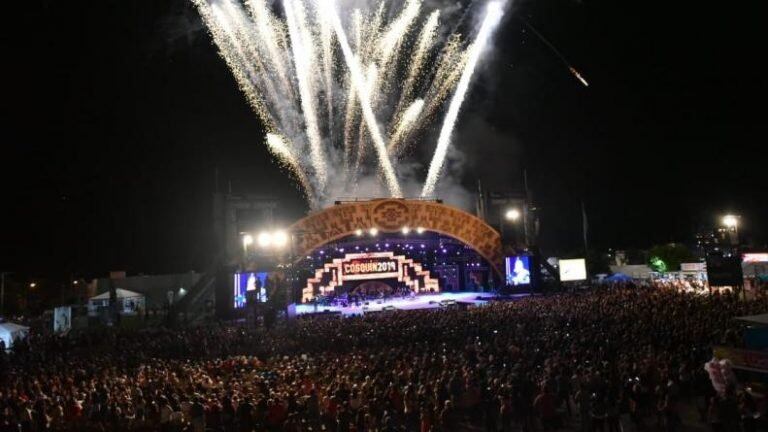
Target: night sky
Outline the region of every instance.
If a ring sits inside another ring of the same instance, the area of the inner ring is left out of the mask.
[[[689,240],[699,227],[711,225],[724,210],[741,213],[747,240],[762,245],[767,240],[768,204],[765,104],[766,74],[760,55],[766,51],[765,8],[759,2],[725,3],[541,0],[514,3],[495,38],[495,47],[475,81],[454,142],[463,157],[462,182],[471,190],[479,178],[488,189],[519,189],[524,167],[541,210],[542,248],[552,254],[580,247],[580,200],[586,202],[592,244],[597,247],[635,248],[663,242]],[[104,0],[96,2],[27,1],[15,2],[5,17],[11,27],[6,30],[4,136],[0,161],[2,197],[0,236],[0,269],[35,276],[102,275],[111,270],[150,273],[202,270],[211,258],[211,200],[218,166],[220,187],[281,198],[286,224],[307,210],[295,186],[269,158],[261,143],[263,133],[189,2],[182,0]],[[522,24],[522,17],[544,34],[591,83],[587,89],[574,79],[557,57]]]

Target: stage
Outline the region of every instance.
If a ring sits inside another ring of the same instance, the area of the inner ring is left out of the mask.
[[[406,310],[429,309],[444,307],[443,304],[460,303],[472,306],[481,306],[498,297],[494,293],[474,292],[447,292],[435,294],[423,294],[408,298],[399,297],[385,300],[370,301],[368,305],[331,306],[308,304],[296,304],[296,314],[300,315],[320,313],[340,313],[345,316],[359,315],[369,312],[379,312],[385,310]],[[516,294],[503,297],[509,300],[523,298],[530,294]]]

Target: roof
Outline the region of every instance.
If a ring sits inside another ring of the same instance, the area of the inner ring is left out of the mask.
[[[12,333],[21,330],[21,331],[25,331],[29,330],[29,327],[10,322],[4,322],[0,323],[0,330],[6,331],[10,333]]]
[[[738,320],[743,321],[754,324],[768,325],[768,312],[763,314],[753,315],[736,317],[735,319]]]
[[[129,298],[144,297],[144,294],[139,293],[119,288],[114,291],[116,291],[116,298],[120,299],[123,298]],[[107,291],[94,297],[90,298],[90,300],[108,300],[110,297],[110,293],[111,292]]]

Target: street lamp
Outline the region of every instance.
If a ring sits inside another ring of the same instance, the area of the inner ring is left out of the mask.
[[[727,214],[722,218],[722,224],[727,228],[730,239],[732,245],[737,246],[739,243],[738,237],[739,219],[739,215]]]
[[[505,213],[505,218],[509,221],[515,222],[516,221],[520,218],[521,214],[519,210],[515,208],[510,208],[512,209],[508,209]]]
[[[30,288],[34,288],[36,287],[36,283],[35,282],[31,282],[29,285]]]
[[[732,229],[736,229],[738,226],[738,217],[734,215],[730,214],[727,214],[729,215],[725,215],[722,219],[722,222],[725,227]]]

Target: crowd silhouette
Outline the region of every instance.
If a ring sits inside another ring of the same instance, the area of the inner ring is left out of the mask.
[[[729,294],[706,296],[665,289],[624,285],[603,287],[588,291],[492,303],[482,307],[390,312],[351,318],[308,317],[266,329],[223,323],[179,330],[160,328],[135,331],[107,329],[60,336],[33,335],[0,357],[0,431],[280,431],[320,431],[359,432],[484,430],[489,431],[547,430],[620,431],[620,422],[630,422],[635,429],[680,431],[682,406],[700,406],[701,421],[720,431],[755,430],[760,420],[758,405],[746,392],[731,388],[725,395],[716,395],[702,365],[711,358],[712,344],[739,344],[739,328],[732,317],[768,311],[766,299],[744,300]]]

